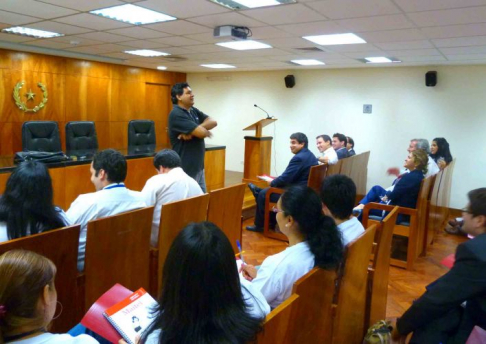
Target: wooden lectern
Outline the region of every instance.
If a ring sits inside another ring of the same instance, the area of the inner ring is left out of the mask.
[[[276,121],[278,119],[263,119],[243,129],[244,130],[251,130],[255,129],[256,133],[255,136],[245,136],[245,148],[244,171],[244,180],[258,181],[257,176],[264,174],[270,175],[271,151],[271,144],[274,137],[262,137],[262,128]]]

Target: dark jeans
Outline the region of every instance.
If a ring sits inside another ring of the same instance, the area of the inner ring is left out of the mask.
[[[269,188],[265,188],[260,191],[257,197],[256,202],[256,211],[254,225],[262,229],[264,225],[265,207],[265,198]],[[276,214],[272,212],[270,214],[270,219],[269,224],[271,228],[274,228],[276,223]],[[277,202],[281,195],[279,194],[273,194],[269,197],[271,202]],[[271,209],[268,210],[271,211]]]

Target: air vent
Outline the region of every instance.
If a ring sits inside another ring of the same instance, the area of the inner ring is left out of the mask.
[[[174,62],[186,61],[187,59],[187,58],[180,56],[175,55],[172,55],[168,56],[159,58],[159,60]]]
[[[297,50],[305,52],[330,52],[324,48],[316,47],[305,47],[303,48],[294,48],[292,49]]]

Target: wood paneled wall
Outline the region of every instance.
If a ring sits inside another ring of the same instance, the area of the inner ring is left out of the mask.
[[[70,121],[95,121],[100,149],[111,148],[126,148],[128,122],[133,119],[150,119],[155,121],[158,145],[166,144],[167,140],[166,130],[168,114],[171,108],[170,91],[172,85],[186,80],[186,73],[168,72],[53,56],[4,50],[0,49],[0,155],[11,155],[21,150],[21,127],[23,122],[33,120],[51,120],[58,121],[63,148],[65,150],[65,124]],[[21,98],[31,109],[42,100],[42,92],[37,85],[40,81],[46,86],[48,93],[48,101],[45,107],[36,113],[24,112],[16,107],[13,96],[14,86],[21,81],[26,81],[21,91]],[[24,94],[31,89],[35,94],[35,101],[28,101]]]

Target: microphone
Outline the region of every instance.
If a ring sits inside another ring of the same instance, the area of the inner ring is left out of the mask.
[[[267,115],[266,119],[272,119],[272,116],[268,115],[270,114],[262,108],[260,107],[256,104],[254,104],[254,107],[256,107],[265,112]]]

